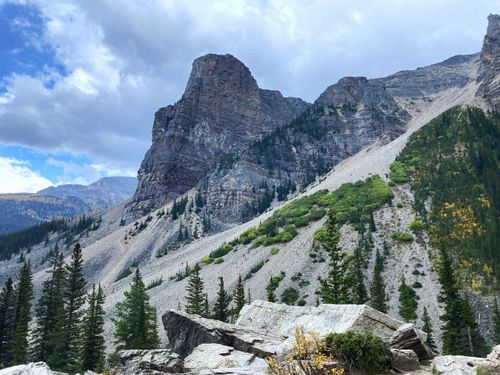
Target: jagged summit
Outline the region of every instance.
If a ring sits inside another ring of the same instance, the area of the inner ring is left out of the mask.
[[[485,35],[480,57],[480,64],[478,72],[478,81],[482,81],[477,93],[486,99],[493,109],[500,110],[500,15],[489,14],[488,19],[488,26],[486,35]]]

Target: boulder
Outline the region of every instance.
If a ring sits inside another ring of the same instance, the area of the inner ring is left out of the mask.
[[[223,371],[222,374],[229,370],[234,371],[238,368],[238,372],[243,369],[252,373],[266,373],[268,367],[265,360],[252,354],[239,351],[231,347],[219,344],[201,344],[193,350],[191,354],[184,359],[184,370],[187,372],[199,373],[203,370],[216,371],[213,373],[221,373],[217,371]]]
[[[146,374],[154,374],[177,373],[182,372],[182,359],[175,353],[170,350],[162,349],[156,349],[154,350],[124,350],[119,352],[120,360],[124,367],[120,372],[121,375]]]
[[[471,357],[463,356],[457,356],[447,355],[445,356],[439,356],[434,359],[433,363],[433,367],[436,373],[446,375],[471,375],[476,374],[477,368],[485,362],[484,358]]]
[[[394,360],[393,365],[393,369],[399,372],[405,372],[418,370],[420,367],[418,356],[416,354],[413,350],[403,349],[391,349],[391,352],[393,355]]]
[[[29,363],[25,365],[20,365],[7,368],[0,370],[0,375],[67,375],[66,373],[56,372],[51,370],[46,363],[42,362],[37,362],[35,363]]]
[[[482,366],[483,367],[491,373],[500,374],[500,345],[497,345],[487,357]]]
[[[420,360],[429,359],[434,357],[433,353],[424,343],[427,334],[403,322],[393,318],[366,305],[339,305],[323,304],[316,307],[312,306],[290,306],[257,300],[248,305],[244,306],[235,324],[242,327],[262,330],[270,334],[288,336],[287,341],[281,345],[278,351],[283,352],[290,348],[294,339],[293,335],[297,328],[302,327],[307,331],[313,331],[323,337],[332,332],[341,333],[351,330],[357,332],[369,332],[381,338],[385,341],[391,343],[391,347],[398,349],[409,349],[414,350]]]
[[[211,343],[215,343],[232,347],[239,351],[255,354],[257,357],[264,358],[277,352],[277,347],[287,338],[282,336],[270,333],[257,329],[244,327],[205,318],[175,310],[170,310],[162,316],[163,325],[167,335],[170,345],[175,353],[179,354],[183,358],[191,354],[196,347],[202,344]]]
[[[431,349],[425,344],[426,334],[423,332],[419,331],[411,324],[405,324],[398,328],[398,329],[391,338],[389,342],[392,348],[397,349],[406,349],[413,350],[417,355],[420,360],[425,360],[434,358],[435,356]]]

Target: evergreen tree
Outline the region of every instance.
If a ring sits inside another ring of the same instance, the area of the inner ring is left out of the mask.
[[[74,373],[79,372],[81,362],[80,360],[82,332],[81,315],[81,310],[85,302],[85,289],[86,283],[82,272],[83,260],[80,244],[76,243],[70,262],[65,268],[66,273],[64,299],[65,305],[65,312],[63,332],[63,349],[65,353],[64,361],[61,365],[66,372]]]
[[[465,297],[463,300],[463,311],[464,309],[463,319],[466,325],[465,334],[467,338],[467,346],[464,355],[472,356],[477,357],[486,357],[489,352],[484,339],[480,333],[479,328],[476,322],[473,311],[467,299]]]
[[[15,325],[14,337],[11,348],[11,364],[13,365],[22,364],[27,362],[29,324],[31,320],[31,301],[33,297],[33,285],[31,267],[29,263],[25,263],[21,269],[18,282],[16,288],[16,302]]]
[[[384,258],[380,255],[378,249],[377,250],[372,283],[370,289],[371,300],[370,301],[370,306],[381,312],[385,313],[388,311],[388,307],[386,303],[387,299],[385,289],[385,284],[382,275]]]
[[[104,293],[100,285],[96,288],[94,284],[92,291],[88,297],[88,306],[83,321],[83,342],[81,359],[82,357],[82,368],[84,371],[89,370],[100,372],[104,371],[105,359],[104,319],[105,312],[103,307],[105,299]]]
[[[423,314],[422,319],[423,325],[422,330],[427,333],[427,338],[425,342],[427,346],[433,350],[435,353],[437,349],[433,336],[433,330],[431,321],[426,307],[424,307],[423,310]]]
[[[224,281],[223,277],[219,277],[219,290],[217,294],[217,298],[214,307],[214,318],[221,321],[226,322],[228,321],[229,313],[229,306],[232,299],[230,295],[226,291],[224,285]]]
[[[400,294],[399,299],[400,304],[399,309],[399,313],[402,318],[407,321],[413,321],[417,319],[416,311],[418,306],[417,297],[415,290],[410,286],[406,284],[404,276],[403,278],[399,289]]]
[[[234,297],[235,307],[234,311],[235,315],[238,315],[241,310],[246,303],[247,303],[245,295],[244,286],[241,275],[239,275],[238,280],[236,285]]]
[[[205,294],[204,305],[204,311],[202,316],[206,318],[210,318],[210,309],[209,304],[208,293]]]
[[[353,265],[352,274],[353,285],[352,290],[353,298],[352,302],[356,304],[363,304],[368,300],[368,296],[364,281],[363,265],[362,250],[360,246],[358,246],[355,251],[353,260],[352,265]]]
[[[494,327],[494,342],[497,346],[498,345],[500,344],[500,311],[497,300],[496,296],[495,295],[494,302],[494,309],[493,313],[494,313],[493,317]]]
[[[64,360],[63,342],[64,310],[64,291],[63,289],[65,280],[64,263],[64,259],[62,253],[55,251],[50,260],[51,264],[50,276],[43,284],[42,292],[35,309],[36,324],[33,333],[33,354],[32,356],[35,361],[43,361],[55,370],[60,370],[59,366]]]
[[[319,278],[320,284],[319,295],[323,303],[338,304],[342,304],[351,303],[351,299],[349,295],[351,281],[348,273],[349,261],[343,251],[338,247],[339,235],[339,231],[334,211],[330,209],[326,225],[325,230],[321,243],[328,252],[330,257],[330,271],[325,279]]]
[[[10,349],[13,341],[15,329],[15,320],[16,304],[15,293],[12,280],[9,278],[6,282],[0,293],[0,368],[7,367],[11,361]]]
[[[185,308],[186,312],[190,314],[195,314],[201,316],[208,314],[205,307],[205,302],[204,285],[202,280],[199,274],[200,270],[200,267],[197,263],[193,269],[192,269],[186,290],[187,294],[186,299],[187,302]]]
[[[268,285],[266,289],[267,295],[267,301],[272,302],[276,302],[276,296],[274,292],[272,276],[271,278]]]
[[[116,304],[116,316],[113,320],[115,327],[115,345],[118,350],[127,349],[150,349],[157,348],[160,342],[158,334],[156,310],[149,302],[149,296],[146,291],[139,269],[136,269],[131,285],[131,289],[125,292],[125,300]]]

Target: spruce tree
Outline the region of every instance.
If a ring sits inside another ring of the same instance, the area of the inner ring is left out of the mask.
[[[330,209],[326,225],[325,232],[321,243],[328,252],[330,259],[330,267],[328,275],[325,279],[319,278],[320,284],[319,295],[323,303],[338,304],[346,304],[351,303],[350,293],[351,281],[348,273],[349,265],[349,261],[343,251],[338,247],[339,235],[339,231],[334,211]]]
[[[60,370],[59,366],[64,360],[63,342],[64,310],[64,287],[65,275],[63,254],[55,251],[51,258],[51,268],[49,277],[43,284],[42,292],[35,309],[36,324],[33,333],[33,351],[32,356],[34,361],[43,361],[55,370]]]
[[[116,316],[113,320],[115,327],[115,343],[117,350],[128,349],[150,349],[157,348],[160,342],[158,334],[156,309],[149,303],[149,296],[146,291],[139,269],[137,269],[133,277],[130,290],[124,292],[125,296],[125,300],[116,304]]]
[[[235,290],[234,299],[235,304],[234,315],[238,315],[241,310],[246,303],[247,303],[245,293],[244,286],[241,275],[239,275]]]
[[[226,291],[224,285],[224,281],[223,277],[219,277],[219,290],[217,294],[217,298],[214,307],[214,318],[221,321],[226,322],[228,321],[229,313],[229,306],[232,299],[230,295]]]
[[[14,337],[12,342],[11,351],[11,364],[13,365],[22,364],[27,362],[28,346],[28,338],[29,324],[31,320],[31,301],[33,297],[33,285],[31,267],[29,263],[25,263],[21,269],[18,282],[16,288],[16,302],[15,325]]]
[[[105,298],[103,290],[99,284],[97,289],[94,284],[92,291],[88,297],[88,304],[83,321],[83,341],[81,359],[82,357],[82,368],[84,371],[89,370],[101,373],[105,366],[105,350],[104,327],[104,306]]]
[[[413,321],[417,319],[416,311],[418,306],[417,297],[415,290],[411,286],[407,285],[404,277],[403,276],[399,291],[400,294],[399,299],[400,304],[399,307],[399,313],[402,318],[407,321]]]
[[[12,279],[9,278],[6,282],[0,293],[0,368],[7,367],[11,362],[11,355],[10,351],[13,341],[15,329],[15,322],[16,304],[15,293]]]
[[[272,276],[271,278],[266,289],[267,297],[267,301],[270,302],[276,302],[276,296],[274,292]]]
[[[354,258],[352,262],[353,268],[351,277],[353,282],[352,291],[353,296],[352,303],[357,304],[364,304],[368,300],[368,296],[364,281],[364,280],[362,250],[363,249],[359,246],[355,249]]]
[[[192,270],[189,279],[186,289],[187,294],[186,299],[187,302],[185,307],[185,311],[190,314],[195,314],[201,316],[205,316],[205,314],[208,314],[205,307],[205,299],[204,286],[203,281],[199,274],[200,270],[200,267],[197,263]]]
[[[426,307],[424,307],[423,310],[423,314],[422,319],[423,325],[422,330],[427,333],[427,338],[425,342],[427,346],[433,350],[435,353],[437,349],[433,336],[433,330],[431,321]]]
[[[204,311],[202,315],[202,316],[206,318],[210,318],[210,311],[209,302],[208,293],[205,293],[204,304]]]
[[[82,272],[83,262],[81,246],[77,243],[73,251],[70,263],[65,268],[66,273],[64,298],[65,308],[63,334],[63,349],[65,353],[64,361],[61,365],[64,371],[72,373],[79,372],[81,363],[80,358],[82,333],[81,314],[81,310],[85,302],[85,289],[86,283]]]
[[[493,320],[494,326],[494,342],[496,345],[500,345],[500,311],[497,300],[496,296],[495,295],[494,302]]]
[[[371,297],[370,302],[370,306],[379,311],[385,313],[388,311],[388,307],[386,303],[387,299],[385,289],[385,284],[382,275],[384,258],[380,255],[378,249],[377,250],[372,283],[370,289],[370,293]]]

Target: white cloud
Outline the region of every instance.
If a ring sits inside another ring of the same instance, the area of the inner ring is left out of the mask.
[[[29,163],[25,161],[21,161],[13,158],[0,157],[0,193],[12,193],[23,192],[32,193],[53,185],[52,182],[29,168]]]

